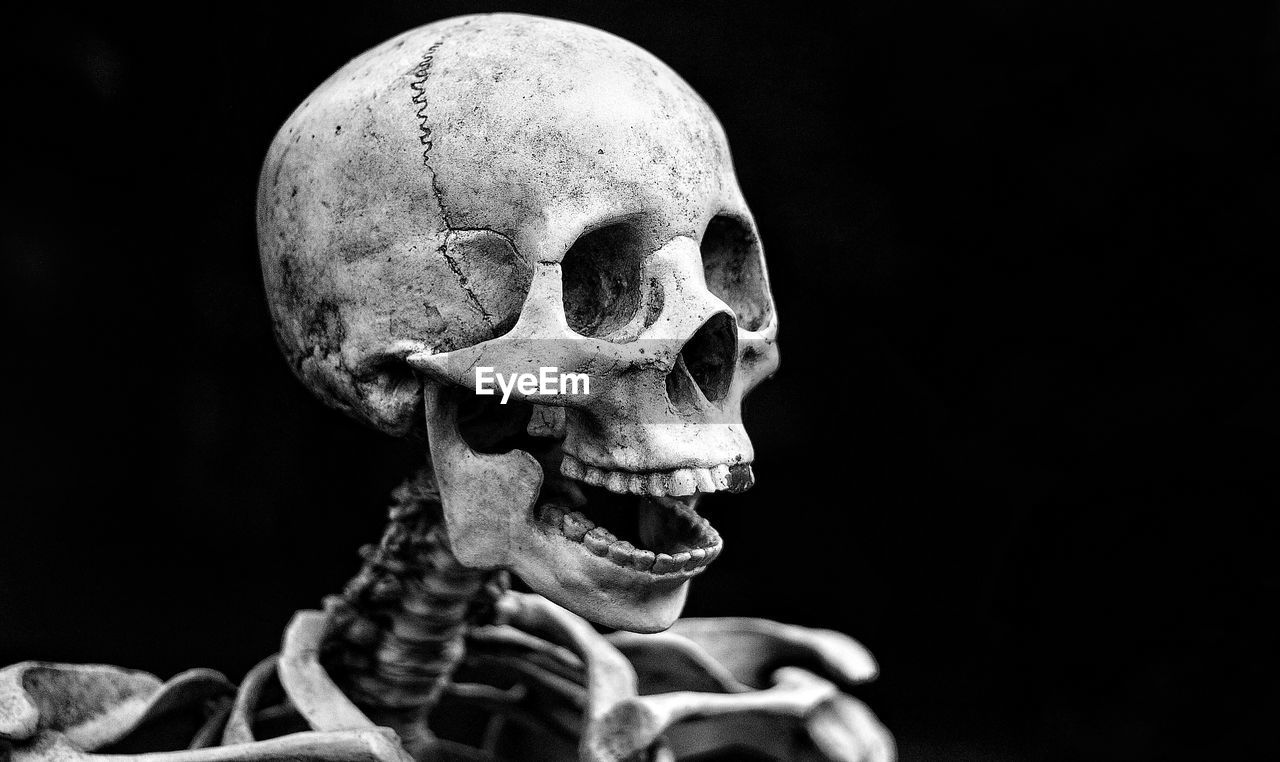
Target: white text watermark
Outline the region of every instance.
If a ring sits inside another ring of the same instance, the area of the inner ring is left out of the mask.
[[[506,404],[514,390],[524,397],[539,395],[590,395],[590,377],[584,373],[563,373],[554,367],[541,367],[537,373],[522,373],[504,374],[489,366],[476,366],[475,371],[475,394],[480,395],[494,395],[501,391],[501,404]]]

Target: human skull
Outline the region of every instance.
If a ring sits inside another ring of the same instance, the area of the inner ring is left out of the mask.
[[[686,83],[654,56],[610,34],[564,21],[504,14],[454,18],[409,31],[359,56],[328,79],[290,116],[270,147],[259,185],[258,229],[265,284],[281,349],[306,386],[328,403],[394,436],[425,430],[453,551],[469,567],[511,569],[539,593],[602,625],[638,631],[664,630],[680,614],[689,581],[720,553],[721,538],[695,510],[700,494],[750,487],[753,452],[741,420],[742,397],[776,368],[776,319],[755,224],[736,182],[726,138],[712,111]],[[507,399],[475,394],[478,369],[511,378],[545,368],[587,376],[590,392],[517,386]]]

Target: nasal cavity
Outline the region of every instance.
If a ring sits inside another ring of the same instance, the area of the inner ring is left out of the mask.
[[[727,394],[735,371],[737,330],[734,318],[726,313],[718,313],[706,321],[684,345],[676,363],[666,380],[668,395],[673,403],[680,407],[689,401],[689,394],[694,386],[708,402],[719,403]]]

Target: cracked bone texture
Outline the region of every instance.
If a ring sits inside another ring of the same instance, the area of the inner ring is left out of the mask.
[[[511,568],[535,590],[608,626],[652,632],[678,617],[688,581],[659,578],[671,569],[699,570],[712,555],[694,549],[641,548],[639,560],[599,538],[570,544],[538,524],[541,490],[565,478],[625,495],[680,496],[749,488],[753,450],[740,416],[743,397],[776,368],[776,318],[755,223],[737,183],[725,134],[708,105],[664,63],[624,40],[579,24],[512,14],[454,18],[404,33],[353,60],[327,80],[289,117],[270,148],[259,184],[258,230],[265,284],[280,345],[300,379],[322,400],[384,431],[401,436],[425,424],[453,549],[463,564],[476,568]],[[474,448],[460,432],[458,394],[471,394],[480,366],[508,378],[549,368],[590,378],[590,393],[511,394],[537,411],[515,427],[558,446],[557,458],[535,458],[517,445],[495,453]],[[646,570],[647,550],[659,560]]]
[[[168,680],[109,667],[25,663],[0,671],[0,758],[24,762],[131,759],[159,762],[281,762],[288,760],[674,759],[752,747],[767,758],[890,762],[893,740],[866,707],[839,691],[873,676],[874,661],[843,635],[752,620],[677,620],[689,581],[718,558],[724,541],[697,508],[702,497],[751,487],[753,452],[741,419],[741,400],[777,365],[776,319],[756,227],[736,182],[725,135],[706,103],[666,65],[630,43],[580,24],[498,13],[452,19],[409,31],[363,54],[329,78],[289,117],[270,148],[259,182],[258,230],[264,280],[279,343],[294,372],[319,399],[393,436],[426,433],[431,464],[398,491],[387,530],[343,595],[292,618],[279,653],[258,664],[237,692],[218,674],[197,669]],[[590,376],[592,393],[536,395],[517,388],[510,408],[476,408],[472,374],[484,365],[509,378],[547,368]],[[473,749],[435,735],[435,722],[452,711],[482,717],[484,736]],[[538,596],[505,590],[505,569],[514,570]],[[609,639],[591,623],[620,629]]]
[[[620,223],[601,257],[612,256],[634,276],[618,306],[636,310],[636,321],[610,312],[589,323],[628,338],[656,321],[672,331],[696,329],[710,314],[736,307],[752,317],[746,326],[767,337],[773,310],[751,216],[736,183],[724,133],[706,103],[662,62],[618,37],[568,22],[504,14],[447,20],[407,32],[358,57],[320,86],[289,118],[271,147],[260,179],[258,225],[265,280],[278,335],[291,364],[310,387],[330,403],[388,431],[402,432],[414,423],[415,381],[399,363],[410,351],[447,352],[502,335],[515,324],[538,269],[555,270],[534,299],[552,301],[566,253],[585,234]],[[696,245],[712,228],[718,249],[704,269]],[[652,254],[670,242],[680,244],[667,263],[653,262]],[[597,305],[571,305],[572,314],[589,312]],[[713,277],[713,294],[702,285],[708,271]],[[679,302],[677,309],[663,309],[662,301]],[[651,275],[667,281],[654,288]]]

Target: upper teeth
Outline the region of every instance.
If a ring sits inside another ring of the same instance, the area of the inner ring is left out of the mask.
[[[744,484],[749,485],[751,481],[751,472],[749,464],[742,464],[732,467],[726,463],[709,468],[683,468],[643,473],[607,469],[585,464],[575,457],[565,453],[561,465],[562,475],[620,494],[644,494],[656,496],[684,496],[700,492],[711,492],[739,488]]]

